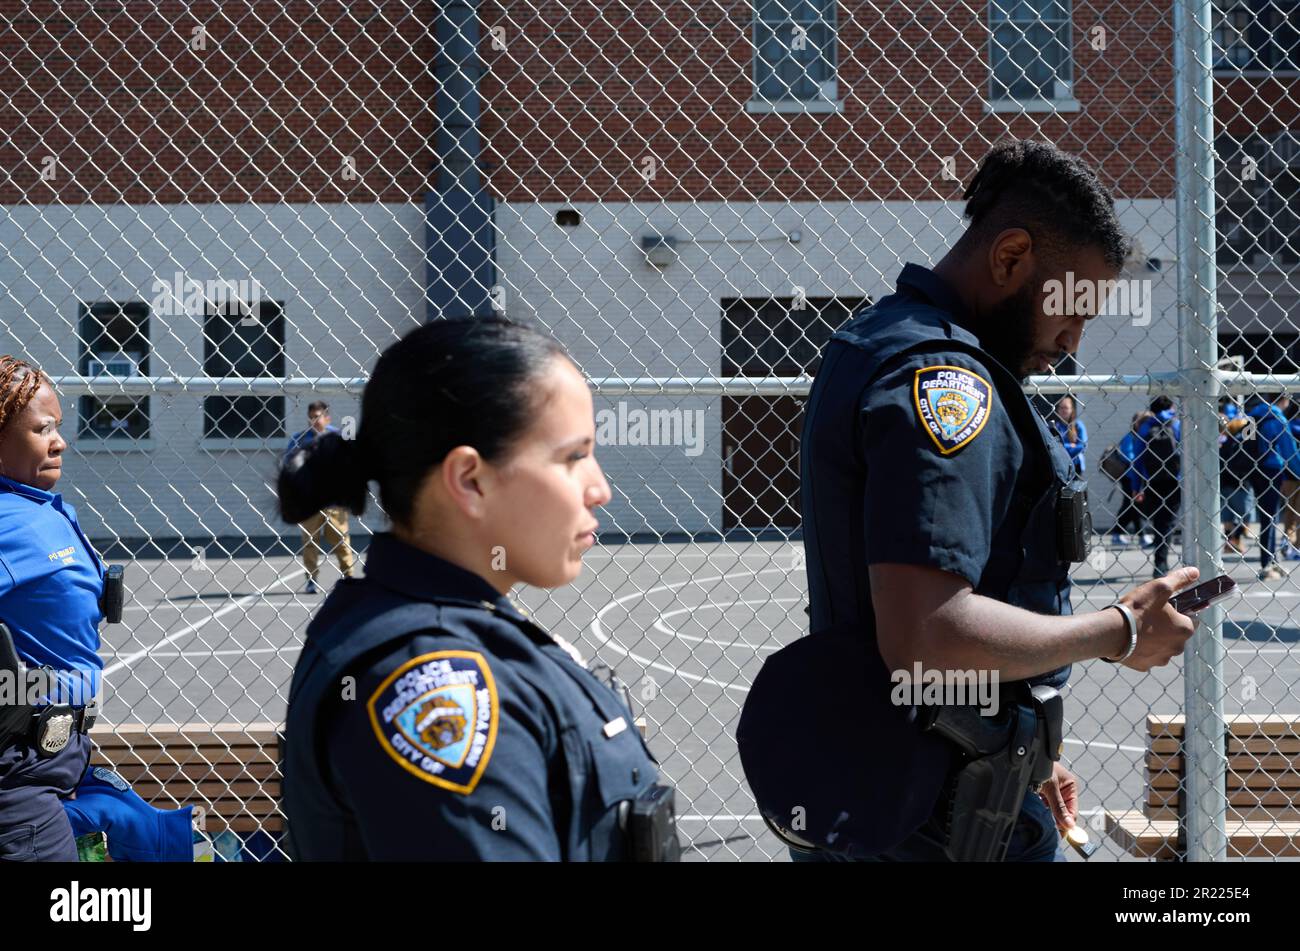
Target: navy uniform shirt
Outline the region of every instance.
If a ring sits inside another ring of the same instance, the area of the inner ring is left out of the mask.
[[[908,263],[898,279],[897,291],[848,321],[829,342],[809,400],[801,450],[801,498],[813,631],[840,626],[857,627],[874,640],[874,619],[868,570],[872,563],[897,563],[935,567],[963,577],[977,592],[1042,614],[1070,614],[1068,565],[1056,557],[1054,534],[1047,534],[1051,503],[1045,495],[1055,479],[1068,480],[1072,469],[1068,455],[1006,369],[979,349],[978,338],[958,322],[965,314],[956,293],[929,269]],[[1039,679],[1064,684],[1068,668]]]
[[[304,860],[619,860],[625,855],[618,808],[654,784],[658,770],[623,700],[479,576],[408,545],[389,534],[379,534],[369,546],[365,579],[344,580],[336,587],[308,630],[308,643],[295,671],[286,736],[285,801],[293,847]],[[379,643],[360,657],[347,658],[358,627],[384,605],[403,604],[437,612],[436,622],[393,640],[378,632]],[[310,665],[324,656],[330,689],[313,716],[306,686]],[[355,678],[354,689],[342,690],[346,678]]]
[[[897,563],[937,568],[965,579],[976,593],[1039,613],[1057,615],[1070,613],[1068,566],[1059,556],[1056,522],[1057,493],[1074,475],[1069,456],[1025,396],[1016,377],[980,348],[977,337],[962,325],[962,305],[953,290],[929,270],[909,263],[899,277],[897,291],[856,315],[834,334],[826,348],[809,397],[801,445],[801,503],[812,631],[768,658],[750,690],[736,733],[740,757],[761,812],[823,848],[869,857],[890,850],[930,818],[955,759],[955,745],[915,725],[910,706],[891,701],[893,682],[878,649],[869,568],[874,563]],[[1069,667],[1036,675],[1032,680],[1061,686],[1069,675]],[[787,752],[799,747],[797,763]]]
[[[98,626],[102,618],[99,602],[103,589],[104,566],[79,526],[74,508],[59,495],[0,476],[0,619],[9,626],[19,655],[28,666],[48,666],[61,673],[59,681],[66,689],[63,696],[48,699],[82,705],[94,697],[103,663],[97,652],[100,643]]]

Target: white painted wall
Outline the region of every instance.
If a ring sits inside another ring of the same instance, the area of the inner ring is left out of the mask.
[[[890,291],[902,262],[934,263],[962,230],[957,203],[823,203],[577,204],[582,226],[570,230],[554,224],[555,204],[510,204],[498,206],[498,256],[507,314],[536,320],[555,333],[589,376],[715,376],[721,371],[720,322],[722,298],[777,296],[881,296]],[[285,302],[289,375],[360,376],[368,372],[382,347],[424,319],[423,212],[417,205],[86,206],[6,207],[0,220],[0,351],[24,353],[56,376],[75,372],[78,300],[152,300],[155,279],[172,280],[175,271],[196,279],[256,278],[271,298]],[[199,396],[153,396],[151,440],[140,451],[110,451],[75,437],[75,399],[65,400],[66,432],[73,444],[61,489],[78,505],[88,532],[97,537],[272,535],[288,530],[273,518],[271,483],[281,444],[253,449],[215,448],[203,441]],[[630,533],[721,529],[721,412],[718,398],[596,397],[596,410],[678,408],[705,412],[702,452],[686,446],[601,445],[598,454],[615,491],[602,527]],[[1116,316],[1092,321],[1079,354],[1083,372],[1101,373],[1172,369],[1177,365],[1173,202],[1119,202],[1122,220],[1165,265],[1160,272],[1133,275],[1152,280],[1153,316],[1147,327]],[[1098,524],[1107,521],[1107,482],[1095,469],[1104,446],[1118,439],[1148,396],[1082,395]],[[152,319],[153,374],[201,374],[202,344],[200,320],[189,315]],[[676,237],[679,259],[661,271],[647,263],[639,245],[645,233]],[[289,431],[304,427],[307,398],[287,400]],[[336,423],[357,411],[357,396],[330,398]]]

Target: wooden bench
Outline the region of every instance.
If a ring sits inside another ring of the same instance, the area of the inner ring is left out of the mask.
[[[1300,857],[1300,717],[1239,714],[1225,717],[1227,857],[1239,858]],[[1186,853],[1181,814],[1184,767],[1183,744],[1185,717],[1149,715],[1147,722],[1146,793],[1142,810],[1106,812],[1106,829],[1109,837],[1134,856],[1164,860],[1182,860]]]
[[[284,830],[284,816],[280,808],[279,725],[270,723],[249,724],[119,725],[96,725],[89,733],[96,746],[90,764],[111,767],[125,779],[142,798],[159,808],[173,809],[192,804],[202,810],[200,827],[212,836],[226,830],[245,834],[260,830],[274,834]]]

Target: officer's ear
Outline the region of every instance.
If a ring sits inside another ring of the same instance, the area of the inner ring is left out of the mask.
[[[1025,228],[1006,228],[995,236],[989,245],[988,260],[990,279],[1000,290],[1010,293],[1017,293],[1025,281],[1030,280],[1035,270],[1033,239]]]
[[[479,483],[485,474],[485,463],[477,449],[469,446],[458,446],[447,453],[436,476],[452,504],[468,515],[476,517],[481,515],[484,501],[483,486]]]

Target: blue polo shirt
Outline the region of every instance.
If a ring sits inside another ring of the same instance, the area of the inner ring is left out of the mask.
[[[283,460],[287,464],[290,458],[298,451],[309,447],[317,437],[326,433],[340,433],[339,429],[331,424],[326,427],[324,433],[317,433],[315,429],[310,427],[303,431],[293,434],[283,455]]]
[[[97,691],[103,663],[98,654],[100,613],[99,600],[103,588],[104,566],[80,528],[73,506],[64,502],[61,495],[0,477],[0,617],[10,628],[19,656],[30,666],[50,666],[58,672],[80,672],[80,684],[74,673],[60,679],[78,690],[52,700],[83,705],[92,698],[84,690]]]

